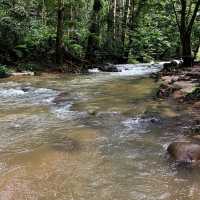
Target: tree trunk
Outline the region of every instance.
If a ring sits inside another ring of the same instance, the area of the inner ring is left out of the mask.
[[[130,0],[126,0],[125,2],[124,13],[122,25],[122,34],[121,41],[122,39],[123,48],[125,46],[125,42],[127,31],[126,33],[127,29],[127,25],[128,17],[129,12]]]
[[[191,43],[191,34],[189,33],[182,33],[181,36],[182,53],[183,65],[185,67],[191,67],[193,64],[192,52]]]
[[[130,5],[130,13],[131,11],[130,15],[129,24],[128,29],[129,27],[128,41],[127,48],[124,52],[124,57],[127,57],[128,58],[130,51],[132,43],[132,35],[135,30],[136,29],[139,22],[139,18],[146,4],[147,0],[140,0],[137,2],[137,6],[136,7],[136,2],[133,0],[131,0]]]
[[[43,25],[46,25],[47,23],[47,15],[46,4],[45,0],[43,0],[42,11],[42,21]]]
[[[57,18],[57,29],[56,46],[56,62],[58,66],[62,68],[63,66],[63,47],[64,47],[63,43],[63,39],[64,31],[63,33],[64,23],[64,4],[63,0],[58,0],[58,9],[57,13],[58,17]]]
[[[179,30],[181,42],[182,50],[183,67],[190,67],[193,65],[193,61],[191,43],[191,35],[193,26],[200,6],[200,0],[199,0],[195,3],[194,9],[192,15],[191,13],[192,5],[190,2],[189,9],[187,9],[187,0],[180,0],[181,9],[180,12],[180,17],[178,17],[178,11],[176,11],[175,6],[175,5],[172,0],[172,4],[173,8],[175,14],[177,23]],[[191,19],[189,21],[188,18],[190,15],[191,14]],[[188,11],[186,10],[190,10]]]
[[[113,41],[115,37],[115,10],[116,0],[110,0],[109,11],[108,15],[107,20],[108,29],[106,30],[108,30],[109,38],[110,39]]]
[[[100,49],[99,48],[99,41],[100,27],[99,23],[100,17],[100,12],[102,8],[102,4],[101,0],[95,0],[94,2],[93,9],[91,17],[91,23],[89,29],[90,33],[88,39],[87,49],[86,54],[86,59],[92,62],[96,62],[96,50]]]
[[[187,12],[186,14],[187,8],[187,1],[185,0],[181,0],[181,13],[180,30],[180,35],[182,48],[182,52],[183,66],[186,67],[191,67],[192,65],[192,58],[191,41],[191,33],[192,32],[188,31],[188,28],[186,24],[186,20]]]

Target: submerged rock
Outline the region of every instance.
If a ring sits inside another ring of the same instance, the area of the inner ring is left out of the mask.
[[[53,101],[53,103],[58,104],[65,103],[68,99],[68,95],[70,95],[66,92],[62,92],[56,96]]]
[[[173,142],[168,146],[167,150],[171,157],[176,161],[182,163],[194,163],[198,161],[200,161],[200,145],[198,144],[193,143],[189,142]]]

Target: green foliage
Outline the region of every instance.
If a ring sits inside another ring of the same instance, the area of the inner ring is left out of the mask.
[[[1,65],[0,63],[0,78],[3,78],[8,76],[9,72],[8,68],[4,65]]]
[[[1,48],[5,49],[5,50],[9,49],[13,49],[18,42],[20,38],[20,31],[18,25],[11,19],[13,18],[7,17],[2,17],[0,20],[0,40]]]
[[[94,50],[94,56],[98,57],[98,61],[113,60],[117,58],[126,58],[129,54],[128,63],[149,62],[153,60],[158,60],[167,59],[173,57],[178,57],[180,52],[180,39],[175,17],[171,1],[160,0],[135,0],[135,7],[133,11],[129,11],[129,15],[124,28],[123,22],[125,13],[125,1],[117,1],[116,10],[112,12],[112,4],[115,0],[101,0],[102,7],[97,16],[93,11],[93,6],[94,0],[64,0],[65,13],[64,24],[64,46],[75,56],[79,58],[85,58],[88,50],[88,42]],[[57,15],[57,1],[51,0],[46,1],[40,0],[0,0],[0,63],[16,63],[42,62],[54,62],[55,58]],[[200,32],[199,23],[196,21],[192,34],[192,39],[193,51],[197,46]],[[142,10],[139,16],[136,12],[138,5],[142,5]],[[130,18],[131,12],[136,20]],[[92,23],[95,30],[91,31]],[[124,42],[123,39],[123,30],[125,33]],[[92,41],[92,45],[89,43]]]
[[[138,58],[136,58],[133,56],[129,56],[128,60],[128,64],[138,64],[139,63],[137,59]]]
[[[27,33],[24,39],[24,43],[28,46],[33,46],[38,45],[43,41],[49,38],[56,38],[55,31],[53,28],[42,24],[41,21],[35,21],[35,20],[31,22],[29,31]]]
[[[197,55],[197,60],[200,61],[200,49]]]
[[[39,71],[40,69],[40,68],[37,64],[33,63],[20,63],[17,67],[17,71],[21,72],[24,71]]]
[[[81,45],[77,44],[72,44],[70,47],[71,50],[73,54],[79,57],[82,57],[84,54],[84,49]]]
[[[147,61],[155,59],[158,60],[167,58],[177,56],[177,50],[179,47],[179,36],[174,15],[171,8],[167,2],[162,2],[152,1],[148,7],[148,11],[143,17],[140,21],[140,25],[135,31],[132,35],[132,49],[131,53],[137,57],[142,58],[142,60]]]

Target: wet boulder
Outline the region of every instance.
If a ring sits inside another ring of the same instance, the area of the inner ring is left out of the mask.
[[[114,65],[110,64],[106,64],[106,65],[99,66],[98,68],[100,71],[107,72],[120,72],[120,70]]]
[[[177,68],[179,68],[182,64],[182,62],[176,60],[172,60],[174,61],[168,62],[163,64],[163,68],[162,72],[167,73],[173,72],[177,70]]]
[[[194,163],[198,161],[200,161],[200,145],[195,143],[189,142],[173,142],[168,146],[167,150],[170,156],[176,161],[182,163]]]

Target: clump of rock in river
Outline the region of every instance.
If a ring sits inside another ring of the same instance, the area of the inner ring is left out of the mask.
[[[161,84],[160,88],[158,92],[158,97],[171,97],[179,101],[189,101],[200,102],[200,65],[197,65],[191,68],[183,69],[178,68],[175,71],[173,66],[173,71],[168,70],[164,67],[163,71],[160,74]]]
[[[200,164],[200,145],[196,143],[188,142],[173,142],[168,146],[167,150],[171,157],[179,163],[182,164],[191,164],[195,166]]]
[[[189,132],[193,134],[192,139],[187,138],[186,141],[179,141],[171,143],[168,148],[168,152],[173,159],[182,163],[190,163],[195,165],[198,163],[199,167],[200,165],[200,107],[200,65],[198,64],[190,68],[186,68],[184,69],[180,66],[174,62],[169,63],[165,64],[163,69],[158,75],[159,79],[161,80],[161,84],[157,94],[161,98],[171,98],[186,105],[192,117],[193,124],[190,129]]]

